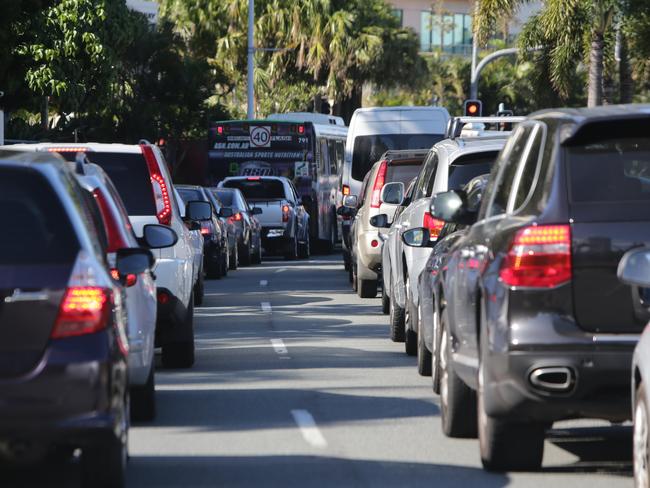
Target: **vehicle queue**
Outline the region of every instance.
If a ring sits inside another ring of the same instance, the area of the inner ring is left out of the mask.
[[[21,448],[51,444],[81,449],[84,486],[124,486],[129,422],[155,418],[154,348],[160,348],[163,368],[191,368],[194,363],[194,306],[202,305],[205,279],[221,279],[239,267],[262,262],[263,255],[277,254],[288,260],[309,257],[315,245],[328,252],[340,239],[351,284],[362,299],[379,294],[391,341],[405,343],[405,353],[416,357],[418,374],[432,377],[433,392],[440,397],[443,433],[451,437],[477,437],[484,468],[497,471],[539,469],[546,431],[557,420],[598,417],[615,423],[634,419],[634,468],[638,486],[648,486],[650,449],[647,336],[638,342],[649,316],[650,248],[650,140],[645,132],[650,116],[644,106],[544,111],[527,117],[450,117],[445,109],[405,107],[357,110],[348,131],[339,118],[309,114],[281,114],[264,121],[216,122],[210,129],[209,186],[175,185],[161,149],[151,144],[22,144],[0,150],[0,200],[8,236],[0,240],[1,326],[14,320],[32,324],[17,336],[0,334],[0,377],[13,380],[0,394],[0,429],[9,453],[17,439]],[[19,403],[27,397],[40,399],[38,406]]]

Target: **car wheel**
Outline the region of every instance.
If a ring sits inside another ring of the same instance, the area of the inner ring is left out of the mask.
[[[145,385],[131,387],[130,392],[130,415],[132,420],[145,422],[154,420],[156,411],[155,406],[155,379],[154,366],[152,365]]]
[[[344,271],[350,271],[351,268],[350,259],[349,253],[348,253],[344,251],[343,256]]]
[[[647,488],[650,484],[650,475],[649,471],[650,463],[650,442],[649,423],[650,413],[646,397],[644,384],[642,382],[637,389],[635,399],[633,439],[634,453],[634,469],[635,487],[640,488]]]
[[[421,307],[418,310],[418,318],[417,323],[418,323],[417,346],[417,365],[418,373],[422,376],[432,376],[432,366],[431,355],[424,342],[424,335],[422,331],[422,318]]]
[[[442,331],[440,363],[441,371],[440,401],[442,430],[446,436],[458,438],[475,438],[477,434],[476,415],[476,394],[456,374],[451,363],[451,337],[449,333],[447,313],[443,308],[441,326]]]
[[[352,265],[351,269],[351,273],[352,277],[351,282],[353,291],[357,292],[358,287],[357,270],[355,265]]]
[[[215,250],[212,253],[212,255],[207,267],[207,279],[220,279],[223,275],[222,271],[221,254]]]
[[[398,306],[395,300],[391,298],[389,305],[390,338],[394,342],[405,342],[404,331],[404,309]]]
[[[381,303],[382,311],[383,315],[388,315],[390,312],[390,299],[386,293],[386,284],[382,283]]]
[[[204,276],[203,271],[201,268],[197,282],[195,285],[193,294],[194,298],[194,305],[201,306],[203,302],[204,298]]]
[[[378,285],[377,280],[369,280],[358,278],[357,289],[358,296],[361,298],[375,298],[377,294]]]
[[[307,235],[306,240],[303,244],[299,244],[299,247],[298,256],[303,259],[306,259],[310,257],[310,237],[308,232]]]
[[[252,262],[255,264],[260,264],[262,261],[262,254],[261,239],[258,239],[258,243],[256,247],[256,251],[253,255],[252,258]]]
[[[249,238],[249,242],[248,244],[243,246],[241,251],[239,255],[240,257],[240,263],[238,263],[242,266],[249,266],[251,263],[251,243]]]
[[[190,304],[186,314],[185,322],[184,326],[188,329],[188,335],[192,338],[188,341],[181,341],[168,343],[162,345],[162,364],[164,368],[184,369],[191,368],[195,360],[195,350],[193,324],[194,311],[192,303],[192,298],[190,298]]]
[[[353,284],[355,281],[353,268],[351,264],[347,266],[348,276],[348,280],[350,284]]]
[[[232,270],[236,270],[238,266],[238,244],[235,244],[235,245],[231,254],[230,253],[229,265],[229,269]]]
[[[298,240],[296,235],[288,241],[287,246],[285,253],[285,260],[295,260],[298,255]]]
[[[413,325],[417,319],[414,312],[412,301],[410,297],[410,280],[407,274],[405,288],[406,286],[406,302],[404,322],[405,332],[405,351],[408,356],[415,356],[417,353],[417,333],[414,329]]]
[[[228,275],[228,272],[230,264],[230,254],[226,249],[226,251],[222,253],[221,260],[221,264],[222,276],[225,277]]]
[[[121,426],[122,434],[117,437],[112,435],[100,444],[83,448],[81,460],[81,483],[83,487],[94,488],[124,488],[126,484],[126,473],[128,458],[128,400],[125,398],[122,410],[123,417]]]
[[[434,322],[432,353],[430,354],[431,362],[432,389],[435,394],[440,394],[441,371],[440,364],[440,355],[441,341],[440,337],[441,335],[440,326],[435,324],[440,321],[437,316],[437,312],[434,310],[432,318]]]

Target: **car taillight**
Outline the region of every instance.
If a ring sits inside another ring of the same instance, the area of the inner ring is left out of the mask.
[[[125,282],[125,286],[128,287],[134,286],[137,282],[137,275],[135,274],[128,274],[126,277]],[[111,277],[118,282],[120,278],[119,273],[117,269],[114,268],[110,270]]]
[[[172,212],[170,191],[165,181],[160,169],[153,150],[149,145],[142,144],[141,149],[149,170],[152,186],[153,194],[156,206],[157,218],[159,223],[165,225],[170,225]]]
[[[289,215],[290,209],[289,205],[283,205],[282,208],[282,222],[288,222],[289,220]]]
[[[371,201],[371,208],[379,208],[381,204],[381,191],[384,185],[387,171],[387,161],[383,160],[380,164],[373,186]]]
[[[201,227],[200,231],[203,236],[207,236],[213,233],[213,227],[212,223],[208,221],[209,222],[201,222]]]
[[[112,301],[112,294],[109,290],[99,287],[83,286],[68,287],[63,298],[54,327],[51,334],[51,339],[58,339],[95,333],[106,328],[109,309]]]
[[[541,225],[522,228],[516,233],[500,269],[500,278],[506,285],[520,287],[549,288],[555,287],[572,280],[571,236],[570,225]]]
[[[343,185],[342,188],[342,192],[343,196],[346,196],[350,194],[350,187],[347,185]]]
[[[93,196],[97,202],[103,220],[107,238],[107,252],[115,252],[119,249],[129,247],[122,235],[121,227],[115,219],[112,213],[107,200],[102,192],[97,188],[92,191]]]
[[[240,221],[241,221],[243,217],[242,216],[240,212],[236,213],[229,218],[229,221],[233,222]]]
[[[445,221],[434,218],[431,213],[425,211],[423,219],[423,227],[429,229],[430,233],[430,240],[437,240],[443,227],[445,226]]]

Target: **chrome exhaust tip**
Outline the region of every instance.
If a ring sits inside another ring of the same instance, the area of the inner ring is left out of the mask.
[[[547,391],[560,393],[569,391],[573,388],[575,381],[575,375],[572,369],[568,367],[542,367],[533,370],[529,376],[529,382],[535,388]]]

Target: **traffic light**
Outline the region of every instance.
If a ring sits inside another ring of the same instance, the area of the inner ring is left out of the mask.
[[[464,110],[465,116],[470,117],[480,117],[482,114],[482,102],[479,100],[466,100],[464,103]]]

